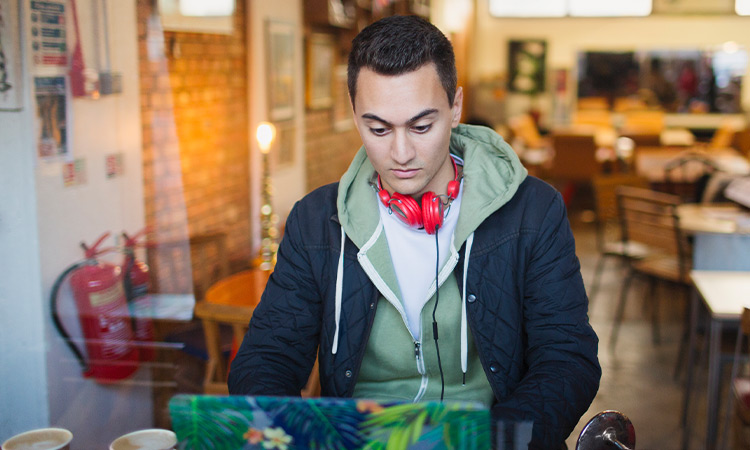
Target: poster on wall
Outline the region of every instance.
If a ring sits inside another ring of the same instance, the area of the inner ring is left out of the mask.
[[[17,2],[13,0],[0,0],[0,110],[21,110],[21,74],[20,67],[21,63],[18,45],[19,40],[18,29],[18,18]]]
[[[48,68],[59,69],[61,73],[66,70],[68,65],[66,27],[66,0],[50,0],[44,1],[32,0],[29,7],[30,21],[30,36],[32,51],[32,61],[36,69]]]
[[[271,120],[276,121],[292,119],[294,115],[294,88],[295,76],[294,45],[294,24],[281,22],[269,21],[266,24],[266,33],[268,88],[269,115]]]
[[[34,79],[36,107],[37,128],[36,139],[37,156],[40,160],[69,155],[69,149],[67,131],[67,102],[65,77],[60,76],[56,77],[38,77]]]
[[[510,92],[520,93],[530,95],[535,95],[544,92],[545,88],[545,78],[546,42],[542,40],[511,40],[509,43],[509,59],[508,63],[509,71],[509,80],[508,87]]]

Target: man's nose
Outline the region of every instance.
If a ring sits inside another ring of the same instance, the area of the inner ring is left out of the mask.
[[[414,149],[409,139],[407,131],[397,130],[395,131],[391,147],[391,158],[398,164],[405,165],[413,159],[415,155]]]

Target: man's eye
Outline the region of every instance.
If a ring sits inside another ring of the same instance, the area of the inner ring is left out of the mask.
[[[370,130],[374,135],[379,136],[385,135],[388,131],[388,129],[384,128],[370,128]]]
[[[413,129],[415,132],[420,133],[420,134],[425,133],[431,129],[431,124],[427,124],[429,125],[422,125],[414,126]]]

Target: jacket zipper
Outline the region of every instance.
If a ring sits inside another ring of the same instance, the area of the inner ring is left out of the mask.
[[[422,352],[422,347],[420,342],[415,340],[414,342],[415,346],[415,355],[416,359],[417,369],[421,376],[421,380],[420,387],[413,401],[418,403],[422,399],[426,391],[428,383],[428,379],[425,368],[424,364],[424,360]]]

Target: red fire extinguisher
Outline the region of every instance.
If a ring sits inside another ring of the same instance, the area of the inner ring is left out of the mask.
[[[154,342],[154,326],[147,313],[152,309],[151,300],[148,295],[150,275],[148,264],[136,258],[135,250],[138,245],[138,239],[147,233],[145,228],[132,237],[123,232],[125,258],[122,266],[124,271],[123,280],[124,289],[131,315],[135,339],[138,343],[139,356],[141,361],[152,361],[155,356],[154,347],[150,345]]]
[[[51,310],[53,321],[57,329],[81,364],[84,377],[92,378],[101,383],[112,383],[131,376],[139,368],[138,353],[132,342],[133,334],[129,312],[123,285],[122,271],[120,266],[98,260],[97,256],[112,250],[98,248],[110,233],[105,233],[90,248],[84,243],[80,243],[85,252],[85,260],[68,267],[56,280],[51,293]],[[83,356],[81,351],[70,338],[61,321],[57,309],[57,295],[68,274],[85,342],[87,358]]]

